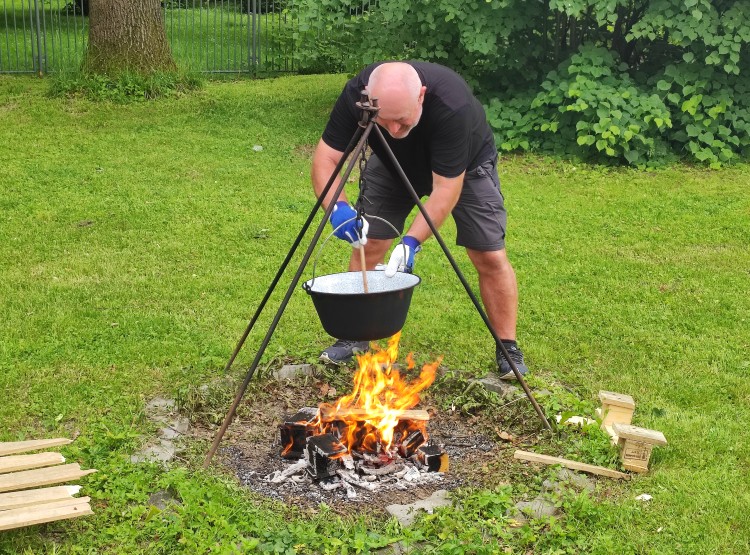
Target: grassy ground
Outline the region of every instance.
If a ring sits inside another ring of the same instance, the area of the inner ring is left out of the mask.
[[[406,531],[378,516],[339,517],[325,509],[308,515],[248,495],[219,473],[196,470],[206,445],[197,445],[195,459],[168,471],[126,462],[150,428],[142,413],[146,401],[159,394],[171,396],[217,377],[313,204],[308,178],[310,153],[345,78],[311,76],[254,82],[209,84],[203,92],[177,99],[126,105],[46,98],[44,81],[0,76],[0,319],[0,441],[79,435],[65,454],[101,471],[83,482],[95,505],[95,517],[0,534],[0,553],[231,553],[235,548],[268,552],[366,552],[400,539],[416,553],[494,553],[498,550],[583,553],[747,553],[750,549],[749,436],[745,427],[750,418],[750,271],[750,169],[745,165],[717,173],[685,166],[650,172],[599,169],[530,157],[504,159],[499,167],[509,210],[509,251],[521,286],[520,339],[534,374],[532,386],[554,392],[550,408],[591,408],[599,389],[630,393],[637,401],[635,424],[664,431],[670,445],[654,452],[651,472],[622,485],[602,480],[594,498],[577,495],[558,500],[566,516],[511,530],[504,517],[508,505],[538,482],[514,483],[521,466],[498,468],[497,490],[462,492],[462,508],[442,511]],[[466,377],[490,370],[494,351],[479,319],[435,242],[430,240],[416,262],[421,279],[403,335],[402,349],[427,357],[444,355],[444,363]],[[295,293],[266,354],[311,361],[328,341],[305,294]],[[238,378],[252,359],[286,287],[285,279],[234,367]],[[148,494],[167,487],[180,494],[182,507],[163,514],[148,509]],[[318,265],[327,272],[342,271],[347,248],[330,242]],[[570,456],[570,442],[542,439],[540,448]],[[473,283],[466,255],[453,251]],[[449,222],[443,232],[450,246],[456,233]],[[647,505],[633,500],[640,492],[654,495]]]

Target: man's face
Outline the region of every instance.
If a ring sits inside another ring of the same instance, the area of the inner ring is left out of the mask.
[[[410,98],[402,94],[384,94],[378,99],[380,108],[376,119],[376,123],[388,132],[391,137],[395,139],[404,139],[418,123],[422,114],[422,104],[424,96],[424,88],[420,93],[418,99]]]

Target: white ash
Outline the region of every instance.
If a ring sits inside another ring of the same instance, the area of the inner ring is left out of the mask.
[[[445,477],[444,473],[429,471],[417,461],[407,460],[393,461],[381,467],[369,467],[362,464],[356,464],[350,455],[340,458],[341,468],[337,470],[335,476],[316,481],[310,475],[307,470],[307,462],[305,458],[290,462],[284,462],[285,468],[266,475],[262,479],[268,486],[267,493],[274,497],[282,498],[291,493],[301,494],[307,497],[317,490],[321,496],[328,494],[344,495],[350,501],[367,501],[367,493],[372,494],[396,490],[405,491],[412,489],[417,485],[431,484],[442,482]],[[250,471],[246,477],[250,478],[255,473]],[[359,466],[359,471],[354,470]]]

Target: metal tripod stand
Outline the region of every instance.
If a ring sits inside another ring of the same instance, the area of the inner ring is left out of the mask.
[[[541,408],[533,396],[521,374],[491,324],[487,315],[428,214],[415,190],[389,146],[375,120],[379,110],[377,99],[370,99],[364,90],[360,100],[356,104],[362,113],[358,127],[343,154],[286,256],[233,352],[225,367],[225,373],[229,370],[258,318],[288,265],[345,163],[350,160],[335,192],[334,199],[339,197],[359,157],[366,149],[369,136],[373,131],[382,143],[399,177],[408,191],[442,249],[481,317],[541,420],[547,430],[552,430]],[[203,464],[203,469],[208,467],[228,427],[231,422],[272,336],[332,213],[335,203],[331,202],[325,211],[324,216],[318,226],[270,326],[222,424],[215,437]]]

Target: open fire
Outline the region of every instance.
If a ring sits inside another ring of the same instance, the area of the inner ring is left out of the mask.
[[[281,456],[286,459],[301,459],[285,470],[269,476],[269,481],[278,483],[303,470],[324,489],[346,486],[348,496],[353,498],[351,485],[373,490],[375,480],[404,478],[408,481],[423,472],[445,472],[448,468],[448,456],[438,445],[430,445],[428,441],[427,424],[429,417],[427,411],[412,409],[420,402],[420,393],[434,382],[437,369],[441,359],[423,366],[417,378],[411,381],[404,378],[396,365],[400,332],[389,340],[387,348],[374,350],[357,357],[358,367],[353,377],[353,391],[332,403],[324,403],[317,407],[306,407],[286,418],[280,427]],[[407,371],[412,371],[416,366],[410,354],[407,358]]]

